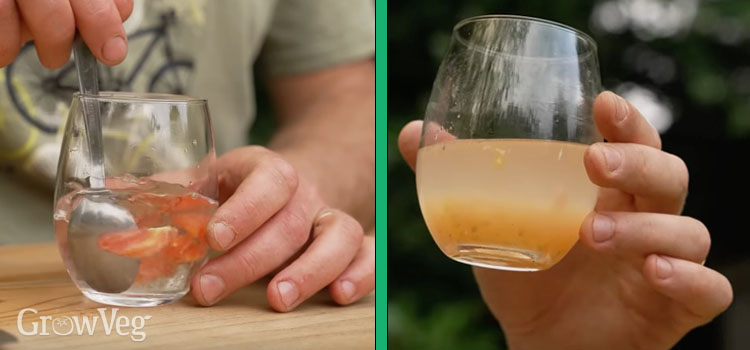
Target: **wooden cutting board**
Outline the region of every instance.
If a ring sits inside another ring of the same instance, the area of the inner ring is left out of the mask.
[[[200,307],[188,296],[173,304],[149,308],[135,308],[119,307],[115,315],[116,322],[123,322],[119,335],[114,327],[108,336],[100,320],[90,336],[85,330],[82,336],[71,326],[74,315],[80,320],[101,315],[97,308],[104,308],[103,313],[111,320],[115,307],[99,304],[86,299],[76,288],[66,272],[54,243],[45,244],[0,246],[0,328],[16,337],[17,343],[0,345],[0,349],[58,348],[85,349],[177,348],[186,349],[198,348],[299,349],[373,349],[375,341],[375,293],[352,305],[344,307],[335,305],[325,291],[321,292],[290,313],[277,313],[269,308],[265,297],[266,281],[259,281],[240,290],[213,307]],[[27,308],[36,310],[37,314],[27,311],[22,318],[22,329],[28,333],[37,325],[37,333],[42,333],[42,323],[46,324],[48,335],[22,335],[17,324],[20,311]],[[124,325],[125,319],[143,327],[133,330],[132,324]],[[60,335],[72,330],[72,335]],[[41,319],[50,316],[46,322]]]

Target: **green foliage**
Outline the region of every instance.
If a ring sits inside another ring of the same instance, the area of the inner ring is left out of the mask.
[[[476,332],[477,320],[484,312],[484,306],[479,300],[459,300],[448,303],[437,304],[432,309],[421,313],[416,307],[419,297],[413,295],[408,297],[402,296],[389,302],[388,322],[390,330],[389,348],[446,350],[455,349],[497,349],[502,342],[502,333],[498,330],[492,331]]]

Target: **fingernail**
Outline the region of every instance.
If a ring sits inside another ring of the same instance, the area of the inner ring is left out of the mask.
[[[611,239],[614,234],[614,222],[609,216],[596,214],[593,220],[593,240],[598,243],[601,243]]]
[[[228,248],[230,244],[235,240],[236,234],[233,229],[223,222],[219,222],[212,225],[213,236],[220,249],[224,250]]]
[[[610,93],[610,101],[614,104],[615,108],[615,113],[614,118],[617,122],[621,122],[627,117],[628,111],[627,103],[624,99],[613,93]]]
[[[350,301],[353,297],[355,293],[355,285],[351,282],[347,280],[345,280],[341,282],[341,289],[344,296],[347,301]]]
[[[292,307],[299,297],[299,293],[297,289],[294,284],[288,281],[282,281],[277,284],[277,288],[280,295],[282,301],[287,308]]]
[[[124,59],[126,55],[127,49],[125,40],[121,36],[117,36],[111,38],[106,41],[102,49],[102,55],[106,60],[111,61],[116,61],[118,62]]]
[[[200,277],[201,294],[202,293],[204,299],[207,304],[213,304],[216,300],[223,292],[225,288],[224,283],[222,279],[214,275],[210,274],[205,274]]]
[[[656,259],[656,274],[658,278],[664,279],[670,276],[672,272],[672,267],[671,263],[667,260],[661,257],[657,256]]]
[[[604,156],[607,168],[611,172],[616,171],[620,166],[622,162],[622,158],[620,152],[613,148],[605,145],[601,145],[600,148]]]

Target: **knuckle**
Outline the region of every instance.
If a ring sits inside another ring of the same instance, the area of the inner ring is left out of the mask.
[[[345,237],[351,245],[357,246],[361,245],[364,236],[364,232],[362,227],[359,222],[347,214],[339,211],[339,219],[338,219],[340,227],[343,231]]]
[[[248,152],[246,153],[261,155],[270,153],[270,151],[266,148],[261,146],[255,145],[249,145],[235,150],[239,153],[243,153]]]
[[[642,232],[648,236],[652,236],[658,232],[658,227],[656,222],[657,218],[650,215],[645,216],[641,216],[635,213],[637,220],[636,218],[638,224],[637,231]]]
[[[244,167],[246,165],[256,163],[252,160],[258,159],[268,153],[269,151],[263,147],[255,145],[246,145],[248,146],[238,147],[233,149],[229,151],[220,157],[219,158],[220,161],[234,163],[240,160],[240,165]]]
[[[633,230],[638,238],[633,238],[638,240],[637,244],[641,245],[644,247],[652,247],[659,246],[663,235],[660,234],[659,229],[660,231],[659,224],[655,221],[658,219],[651,217],[643,217],[638,220],[637,228]]]
[[[248,145],[248,146],[239,147],[232,149],[228,151],[224,154],[219,157],[219,159],[225,159],[229,158],[230,159],[240,157],[247,153],[252,152],[252,148],[258,146],[252,146]]]
[[[638,116],[639,112],[625,99],[623,97],[617,96],[616,101],[617,99],[618,109],[617,114],[620,114],[622,120],[616,123],[623,124],[629,122],[631,122],[634,118]]]
[[[59,13],[49,9],[43,12],[38,19],[40,19],[39,23],[35,23],[37,27],[41,25],[41,36],[35,39],[45,42],[49,42],[58,43],[68,41],[72,41],[75,35],[76,25],[75,19],[73,13],[70,11],[63,11],[63,13]]]
[[[290,210],[286,212],[285,217],[279,223],[281,232],[286,235],[291,244],[295,246],[301,246],[306,242],[310,234],[310,230],[307,224],[307,220],[300,213]]]
[[[239,258],[240,269],[244,276],[244,281],[252,281],[259,277],[258,273],[259,273],[258,269],[260,265],[260,260],[257,254],[252,250],[246,249],[239,252],[238,258]]]
[[[605,145],[602,143],[594,143],[584,152],[584,160],[586,164],[588,174],[599,181],[610,182],[616,180],[617,172],[609,171],[606,162],[606,153],[605,153],[610,145]]]
[[[630,157],[638,160],[635,163],[635,167],[634,171],[636,176],[642,181],[649,182],[650,175],[650,171],[652,168],[652,159],[651,154],[647,154],[650,150],[640,147],[639,146],[635,152],[635,157]]]
[[[270,156],[266,162],[268,168],[271,173],[272,178],[275,183],[284,188],[290,193],[294,193],[298,187],[299,179],[296,170],[290,163],[278,156]]]

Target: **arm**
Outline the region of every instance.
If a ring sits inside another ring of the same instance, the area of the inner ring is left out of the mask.
[[[337,66],[323,71],[300,75],[275,77],[269,79],[269,88],[280,124],[277,134],[272,138],[269,147],[280,154],[297,169],[299,175],[307,178],[318,190],[322,198],[332,207],[341,209],[356,218],[364,228],[369,228],[374,224],[375,140],[375,85],[374,64],[371,60]]]
[[[308,74],[271,79],[270,84],[281,126],[271,143],[271,150],[256,146],[243,147],[231,151],[217,159],[221,204],[209,225],[207,237],[213,249],[228,252],[206,264],[193,280],[193,296],[203,305],[214,304],[237,289],[281,268],[268,285],[267,296],[270,306],[279,311],[289,311],[326,286],[333,299],[340,304],[350,304],[374,290],[374,236],[363,237],[363,225],[372,225],[374,197],[374,78],[372,61],[337,66]]]
[[[257,62],[268,75],[269,89],[280,125],[268,148],[251,146],[231,150],[216,161],[221,203],[208,227],[207,239],[212,248],[227,252],[205,265],[193,280],[193,294],[201,304],[211,305],[241,287],[269,274],[273,275],[266,292],[269,306],[279,311],[291,311],[309,297],[326,287],[333,300],[340,304],[350,304],[374,290],[374,237],[364,235],[363,228],[371,228],[373,220],[374,184],[374,75],[373,63],[374,39],[372,4],[368,0],[350,1],[326,0],[280,0],[277,4]]]

